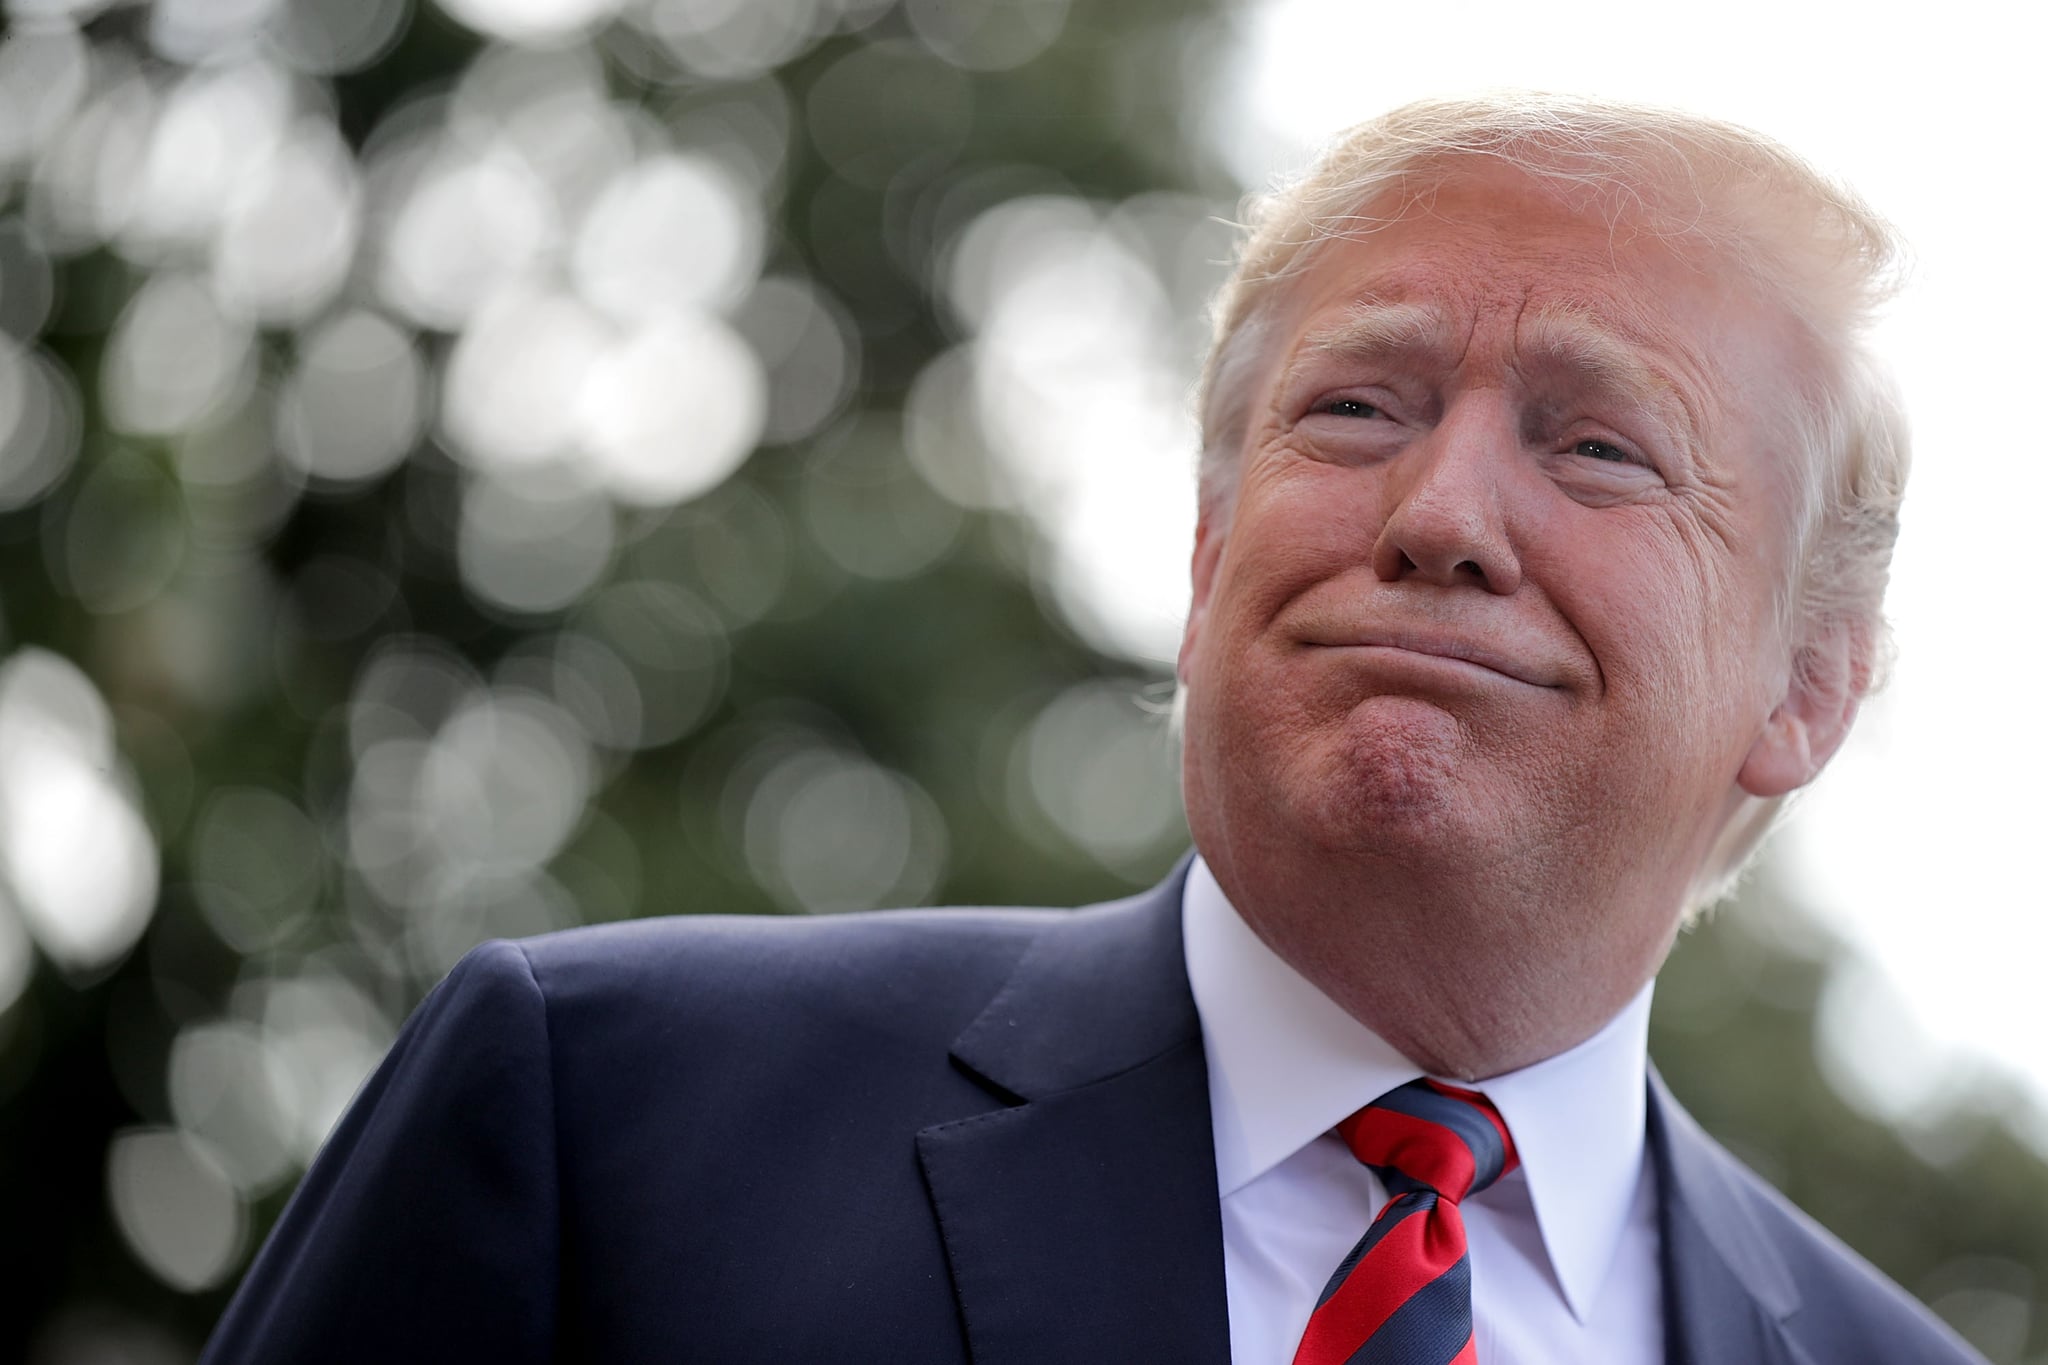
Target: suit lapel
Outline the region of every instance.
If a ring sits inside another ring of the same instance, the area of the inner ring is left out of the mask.
[[[1218,1199],[1201,1030],[1185,978],[1179,911],[1182,875],[1140,898],[1077,913],[1053,925],[1028,950],[1008,982],[955,1044],[954,1059],[1009,1106],[925,1130],[918,1137],[919,1154],[942,1232],[975,1365],[1055,1365],[1066,1361],[1165,1360],[1226,1365],[1229,1346]]]
[[[1754,1220],[1751,1206],[1754,1197],[1738,1167],[1674,1100],[1653,1070],[1650,1081],[1648,1140],[1659,1181],[1668,1365],[1808,1365],[1809,1358],[1787,1334],[1785,1324],[1800,1307],[1798,1290],[1775,1245]]]

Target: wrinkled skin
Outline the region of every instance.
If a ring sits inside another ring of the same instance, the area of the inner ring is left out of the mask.
[[[1856,704],[1844,667],[1794,668],[1782,602],[1793,568],[1795,486],[1782,433],[1802,355],[1790,320],[1702,247],[1607,223],[1517,172],[1493,167],[1453,179],[1390,227],[1325,246],[1281,296],[1231,506],[1205,508],[1193,560],[1193,604],[1179,664],[1187,695],[1184,784],[1195,841],[1253,930],[1340,1004],[1428,1071],[1473,1079],[1503,1072],[1566,1049],[1599,1029],[1661,964],[1714,837],[1747,797],[1780,796],[1812,779],[1845,733]]]

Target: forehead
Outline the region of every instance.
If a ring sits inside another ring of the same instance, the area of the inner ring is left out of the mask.
[[[1668,229],[1643,207],[1624,212],[1505,166],[1463,170],[1419,191],[1410,189],[1363,204],[1352,215],[1365,229],[1330,237],[1305,252],[1306,267],[1282,290],[1296,340],[1336,311],[1367,305],[1395,305],[1418,324],[1427,314],[1441,331],[1506,321],[1535,323],[1534,340],[1556,336],[1560,319],[1572,319],[1638,347],[1673,351],[1705,371],[1728,349],[1729,333],[1768,330],[1772,314],[1743,274],[1699,242]],[[1408,340],[1425,339],[1418,325]]]

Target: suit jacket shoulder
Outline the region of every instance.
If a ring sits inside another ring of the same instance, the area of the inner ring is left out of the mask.
[[[1651,1088],[1649,1147],[1659,1175],[1671,1365],[1689,1365],[1706,1360],[1784,1362],[1788,1365],[1983,1365],[1982,1357],[1935,1316],[1706,1135],[1653,1074]]]
[[[994,993],[1033,939],[1075,912],[1027,909],[891,911],[818,918],[681,916],[575,929],[518,942],[545,1003],[559,1071],[568,1081],[571,1062],[587,1057],[605,1074],[625,1064],[659,1069],[671,1061],[710,1071],[737,1064],[756,1082],[778,1063],[809,1054],[846,1062],[865,1056],[876,1068],[939,1056]]]

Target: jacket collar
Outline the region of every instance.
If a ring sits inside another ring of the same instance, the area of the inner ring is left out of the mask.
[[[1168,1360],[1227,1365],[1229,1345],[1219,1205],[1199,1022],[1186,981],[1179,923],[1185,863],[1165,884],[1142,896],[1062,916],[1036,937],[1004,985],[954,1044],[954,1059],[1007,1107],[923,1130],[917,1146],[943,1237],[971,1353],[977,1365],[1032,1365],[1071,1360]]]
[[[1200,1023],[1186,978],[1180,906],[1190,860],[1183,860],[1164,883],[1141,895],[1072,912],[1053,930],[1039,935],[1025,951],[1006,983],[955,1041],[953,1057],[982,1080],[1018,1099],[1033,1100],[1103,1080],[1200,1038]]]
[[[1658,1176],[1668,1365],[1799,1365],[1808,1358],[1787,1335],[1786,1325],[1801,1307],[1797,1285],[1775,1240],[1756,1218],[1761,1193],[1756,1180],[1698,1127],[1652,1069],[1650,1076],[1647,1140]]]

